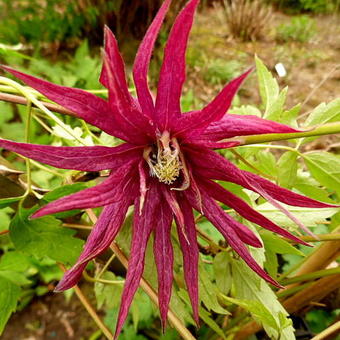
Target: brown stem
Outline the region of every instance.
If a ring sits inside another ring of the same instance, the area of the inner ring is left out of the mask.
[[[97,314],[96,312],[89,302],[86,297],[82,292],[78,285],[75,285],[73,288],[78,298],[92,318],[97,325],[106,337],[107,339],[112,340],[113,340],[113,336],[110,331],[104,324]],[[62,271],[66,273],[66,268],[61,264],[58,264]]]
[[[294,275],[298,276],[314,272],[325,268],[336,259],[340,256],[340,241],[330,241],[324,243],[318,247],[300,267]],[[294,283],[285,287],[285,289],[289,289],[299,284],[298,283]]]
[[[3,235],[10,233],[9,232],[9,230],[4,230],[0,232],[0,236]]]
[[[4,101],[17,104],[26,105],[27,105],[28,101],[25,97],[10,94],[4,93],[0,93],[0,101]],[[45,107],[51,111],[69,115],[74,116],[75,114],[71,111],[68,110],[58,105],[46,102],[42,102],[42,103]]]
[[[336,334],[339,334],[340,330],[340,321],[338,321],[332,325],[314,337],[310,340],[322,340],[328,338],[333,335],[336,336]]]

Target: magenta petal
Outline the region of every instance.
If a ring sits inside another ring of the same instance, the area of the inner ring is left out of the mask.
[[[294,206],[316,208],[337,207],[334,205],[317,201],[281,187],[259,176],[247,171],[240,170],[231,162],[215,152],[205,148],[196,149],[190,148],[186,148],[189,150],[188,155],[195,171],[200,173],[202,177],[218,180],[227,181],[243,186],[243,187],[261,194],[260,190],[256,186],[260,186],[262,190],[274,199],[289,205]],[[214,163],[214,167],[209,166]],[[257,184],[253,186],[251,183]]]
[[[88,262],[104,251],[112,242],[120,229],[125,217],[128,208],[132,202],[132,198],[131,195],[126,195],[118,202],[110,205],[104,208],[85,245],[84,249],[77,262],[71,269],[66,272],[64,276],[55,289],[57,292],[66,290],[74,286],[79,280]]]
[[[158,222],[154,227],[154,255],[157,268],[158,278],[158,293],[160,314],[162,322],[163,332],[166,326],[167,316],[171,296],[173,277],[173,259],[174,261],[173,250],[171,240],[172,213],[170,208],[166,202],[160,204],[158,215]]]
[[[212,102],[209,103],[206,107],[199,111],[193,111],[186,114],[182,116],[180,120],[176,124],[176,134],[187,138],[198,134],[198,132],[194,130],[202,131],[208,127],[212,123],[220,120],[224,116],[231,105],[232,101],[238,90],[244,80],[253,69],[250,69],[237,78],[228,83]]]
[[[218,225],[215,225],[218,230],[224,235],[230,232],[231,228],[243,242],[254,247],[261,248],[262,244],[258,237],[249,229],[245,226],[239,222],[235,220],[222,210],[223,214],[221,214],[220,218],[224,222]],[[191,193],[187,193],[188,197],[190,197],[191,203],[195,208],[198,211],[198,206],[194,205],[195,199],[194,201],[194,196],[192,196],[193,191],[189,192]],[[211,194],[207,192],[203,191],[205,196],[211,196]],[[201,193],[204,187],[200,186],[200,191]],[[203,211],[204,213],[204,208]]]
[[[157,212],[159,208],[160,194],[158,187],[154,184],[152,184],[147,194],[142,214],[139,214],[139,198],[135,200],[133,232],[130,250],[130,255],[124,288],[121,299],[121,303],[118,318],[114,339],[115,337],[116,340],[120,333],[126,318],[133,298],[138,288],[143,273],[146,247],[152,230],[154,226],[158,221],[158,216]]]
[[[156,102],[155,113],[155,117],[158,127],[162,131],[167,130],[173,119],[179,116],[181,112],[180,105],[180,98],[184,81],[185,81],[185,53],[187,45],[189,33],[192,27],[194,14],[199,1],[200,0],[191,0],[177,17],[169,36],[164,52],[164,57],[159,79]]]
[[[286,125],[275,122],[269,120],[263,119],[253,115],[243,115],[225,114],[221,120],[214,122],[208,126],[200,138],[209,140],[214,141],[237,136],[241,136],[259,134],[282,133],[291,133],[300,132],[300,131]]]
[[[100,98],[90,93],[80,89],[73,88],[57,85],[46,81],[15,70],[6,66],[0,66],[5,70],[12,74],[53,101],[67,109],[73,112],[75,116],[84,120],[90,124],[96,126],[109,134],[119,138],[123,138],[122,132],[116,128],[112,119],[112,115],[109,109],[107,102]]]
[[[146,115],[152,116],[154,109],[154,105],[152,97],[148,85],[147,76],[150,62],[155,42],[166,14],[170,5],[171,0],[165,0],[149,28],[142,41],[139,47],[135,60],[133,68],[133,75],[137,93],[139,102],[143,112]]]
[[[126,190],[131,190],[131,188],[128,184],[132,181],[132,172],[137,161],[126,163],[116,171],[111,173],[108,179],[104,180],[102,183],[95,186],[70,195],[63,197],[44,206],[35,212],[32,216],[32,218],[38,218],[49,214],[53,214],[58,212],[76,209],[85,209],[108,205],[121,199]],[[120,183],[126,183],[122,191]]]
[[[274,285],[274,286],[281,287],[281,285],[268,275],[258,264],[251,255],[248,250],[243,243],[236,231],[232,228],[228,227],[225,217],[226,215],[222,208],[217,205],[215,201],[203,192],[202,193],[204,214],[211,222],[221,233],[224,236],[228,243],[239,255],[245,261],[249,267],[261,277],[268,282]]]
[[[115,122],[127,137],[124,139],[136,143],[147,143],[147,134],[152,135],[152,131],[151,124],[148,118],[144,117],[143,113],[139,111],[139,109],[134,101],[126,89],[121,87],[120,82],[115,72],[114,67],[109,61],[108,55],[104,54],[104,63],[103,68],[106,72],[106,78],[109,85],[109,105],[114,115]]]
[[[191,206],[183,196],[179,201],[180,208],[183,214],[184,220],[184,226],[185,230],[183,231],[181,226],[176,219],[178,235],[183,255],[183,262],[184,276],[193,311],[193,315],[196,323],[199,327],[199,302],[198,279],[198,271],[199,251],[197,241],[196,229],[194,217]]]
[[[141,149],[135,146],[127,144],[122,144],[116,147],[93,146],[79,147],[67,147],[40,145],[34,144],[19,143],[6,140],[0,138],[0,147],[17,153],[32,159],[58,168],[70,169],[82,171],[97,171],[109,169],[114,169],[123,165],[127,162],[139,158],[141,155]]]
[[[208,194],[215,199],[225,204],[233,209],[243,217],[250,221],[259,225],[266,229],[283,236],[296,242],[304,245],[309,246],[309,244],[305,242],[284,229],[280,227],[264,216],[256,211],[249,205],[244,201],[237,196],[223,188],[223,187],[212,181],[205,181],[203,185]]]
[[[124,62],[121,55],[119,51],[118,44],[114,35],[108,26],[105,25],[104,30],[104,37],[105,45],[104,43],[105,52],[109,63],[115,72],[115,76],[117,81],[117,86],[119,86],[121,91],[127,99],[131,97],[129,92],[127,83],[126,79],[125,68]],[[110,87],[107,71],[103,64],[102,71],[100,77],[100,81],[106,88]]]

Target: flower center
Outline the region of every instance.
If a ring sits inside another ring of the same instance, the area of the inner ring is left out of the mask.
[[[144,157],[150,167],[151,175],[156,176],[159,180],[161,182],[169,185],[174,183],[179,176],[182,165],[179,156],[180,150],[177,141],[174,139],[170,139],[169,132],[164,132],[161,137],[157,141],[157,145],[153,147],[149,147],[144,150]]]
[[[152,169],[159,180],[159,181],[167,184],[171,184],[179,177],[180,173],[181,165],[178,157],[179,156],[172,152],[170,153],[161,152],[159,156],[157,156],[157,162]]]

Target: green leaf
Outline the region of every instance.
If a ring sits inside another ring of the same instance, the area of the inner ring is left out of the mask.
[[[340,98],[338,98],[327,104],[326,103],[322,103],[315,108],[310,114],[306,120],[304,126],[308,127],[320,125],[333,122],[338,122],[340,119]],[[309,137],[300,140],[301,143],[306,143],[314,140],[318,137]]]
[[[3,208],[9,206],[14,203],[19,201],[21,201],[19,200],[23,198],[23,196],[17,196],[19,197],[4,198],[0,199],[0,208]]]
[[[200,305],[199,310],[199,315],[202,320],[217,334],[224,339],[226,339],[226,337],[223,331],[217,323],[211,318],[209,313],[203,308]],[[178,294],[185,303],[189,306],[191,305],[190,302],[188,294],[184,289],[179,289]]]
[[[255,166],[262,171],[270,175],[275,177],[277,174],[278,169],[277,168],[275,156],[270,152],[262,150],[256,154],[257,161]]]
[[[0,277],[6,279],[14,284],[19,285],[26,285],[31,283],[23,273],[30,267],[30,262],[28,258],[24,255],[16,251],[9,251],[4,254],[1,258],[0,265]]]
[[[304,159],[309,170],[312,176],[323,185],[331,190],[335,190],[340,198],[340,158],[327,152],[323,151],[319,151],[311,153],[304,154]]]
[[[266,251],[269,250],[275,253],[280,254],[293,254],[302,256],[306,256],[302,252],[283,239],[283,238],[279,237],[272,233],[267,231],[264,231],[260,233],[262,240],[263,240]]]
[[[294,188],[295,188],[307,196],[315,199],[321,201],[329,203],[334,203],[329,197],[329,193],[325,190],[319,187],[319,183],[313,178],[310,176],[309,172],[305,172],[300,170],[297,173],[297,177],[294,184]]]
[[[69,185],[64,185],[55,189],[52,191],[48,193],[43,196],[42,200],[43,204],[51,202],[65,196],[78,192],[87,188],[90,187],[89,182],[85,183],[81,182],[82,183],[77,183]],[[71,216],[73,216],[81,211],[79,210],[68,210],[70,211],[60,212],[52,215],[59,218],[63,218]]]
[[[269,111],[270,108],[277,99],[279,95],[279,88],[278,84],[276,80],[260,59],[256,55],[255,60],[258,79],[259,84],[260,94],[262,101],[265,106],[265,118]]]
[[[278,300],[275,294],[264,280],[258,277],[243,261],[237,260],[232,260],[232,269],[235,292],[235,298],[239,300],[245,300],[256,301],[262,304],[271,314],[275,320],[276,324],[280,326],[279,332],[273,325],[271,321],[267,321],[263,318],[262,320],[264,329],[271,338],[276,339],[280,338],[280,340],[295,340],[294,331],[291,322],[288,318],[288,314]],[[281,323],[282,315],[287,321],[283,328]]]
[[[297,120],[298,114],[299,114],[301,109],[301,105],[299,104],[297,104],[297,105],[288,110],[285,110],[282,114],[280,120],[281,123],[289,125],[295,127],[297,127]]]
[[[231,271],[229,255],[225,252],[219,252],[215,257],[213,262],[213,266],[215,275],[216,285],[217,287],[220,291],[221,292],[226,295],[228,294],[231,288],[232,282],[231,275]]]
[[[283,114],[284,107],[286,100],[288,89],[288,87],[285,87],[278,95],[276,100],[272,102],[272,103],[268,109],[268,110],[264,116],[264,118],[275,121],[280,122],[281,122],[281,118]]]
[[[254,318],[263,324],[265,324],[274,329],[278,331],[279,331],[279,327],[277,322],[268,309],[260,301],[252,300],[242,300],[231,298],[223,295],[223,299],[229,302],[237,305],[248,311],[252,314]]]
[[[276,279],[277,278],[278,268],[279,267],[278,258],[276,253],[270,250],[266,249],[265,254],[265,259],[264,266],[265,270],[269,273],[269,275]]]
[[[254,115],[260,117],[262,116],[261,112],[257,107],[249,105],[243,105],[240,107],[234,107],[227,112],[231,114],[246,115]]]
[[[308,127],[311,126],[339,121],[340,119],[340,98],[338,98],[327,104],[323,103],[322,103],[315,108],[310,114],[306,120],[304,125]]]
[[[17,251],[9,251],[4,254],[1,258],[0,265],[0,270],[10,270],[19,272],[23,272],[27,270],[31,264],[28,258],[23,254]]]
[[[283,206],[301,221],[303,221],[305,225],[309,227],[313,227],[319,224],[325,223],[327,218],[331,217],[333,215],[337,212],[337,208],[327,208],[317,209],[302,207],[295,207],[286,205],[282,203],[280,204]],[[268,202],[257,206],[257,211],[264,215],[273,221],[277,224],[283,227],[291,228],[295,230],[297,227],[293,221],[280,211]]]
[[[94,289],[95,295],[97,302],[97,308],[100,309],[104,306],[108,309],[119,307],[121,295],[122,294],[123,286],[122,284],[106,284],[99,282],[95,282]],[[114,274],[114,273],[106,271],[101,278],[102,279],[113,281],[120,280]]]
[[[61,227],[60,221],[51,216],[43,217],[38,219],[28,220],[29,217],[36,209],[20,209],[13,219],[10,225],[10,237],[15,247],[24,253],[41,258],[46,256],[53,260],[67,264],[74,264],[82,249],[83,241],[72,237],[76,233],[72,230]]]
[[[284,152],[278,161],[277,165],[278,169],[278,185],[288,188],[294,187],[293,186],[297,176],[297,171],[298,167],[297,160],[297,153],[289,151],[285,152],[285,154]]]
[[[0,278],[0,304],[1,308],[0,319],[0,335],[1,335],[8,320],[11,314],[16,310],[17,302],[19,298],[21,293],[21,288],[4,278]]]
[[[86,183],[77,183],[69,185],[64,185],[58,188],[57,188],[43,196],[42,200],[48,203],[52,201],[56,200],[60,198],[80,191],[89,187],[90,186]]]
[[[201,263],[199,265],[199,285],[200,297],[202,301],[207,308],[208,309],[220,314],[229,314],[229,312],[223,308],[221,306],[218,301],[217,294],[218,293],[216,288],[212,283],[210,278],[207,272]]]
[[[214,319],[210,317],[209,313],[204,309],[201,306],[199,309],[199,315],[202,320],[217,334],[224,339],[227,339],[225,335],[223,330],[220,327],[214,320]]]
[[[0,270],[0,278],[2,278],[6,279],[10,282],[14,284],[19,286],[24,285],[30,284],[31,282],[31,281],[27,279],[25,275],[21,273],[9,270]]]

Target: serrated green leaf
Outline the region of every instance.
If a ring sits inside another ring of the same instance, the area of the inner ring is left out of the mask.
[[[6,279],[12,283],[18,285],[18,286],[30,284],[31,282],[31,281],[27,279],[25,275],[21,273],[9,270],[0,270],[0,277]]]
[[[237,260],[232,260],[232,269],[235,292],[235,299],[245,300],[258,301],[270,311],[276,322],[280,327],[279,331],[266,323],[263,323],[263,326],[268,335],[274,339],[280,338],[280,340],[295,340],[294,331],[292,326],[281,328],[282,323],[279,318],[282,318],[281,313],[288,321],[288,314],[278,300],[276,296],[267,283],[256,275],[243,261]]]
[[[272,233],[267,231],[264,231],[260,233],[262,240],[263,240],[266,251],[269,250],[275,253],[280,254],[293,254],[301,256],[304,256],[304,253],[303,253],[288,242]]]
[[[182,289],[178,290],[178,292],[175,288],[172,292],[171,300],[170,303],[170,307],[176,314],[181,320],[192,325],[195,325],[195,321],[193,319],[191,315],[191,305],[188,299],[187,301],[183,298]],[[187,297],[187,292],[183,290],[184,291],[184,295],[185,297],[185,293]],[[182,301],[184,300],[185,302]]]
[[[77,183],[69,185],[64,185],[58,188],[57,188],[43,196],[42,200],[48,203],[52,201],[56,200],[67,195],[69,195],[80,191],[89,187],[90,186],[86,183]]]
[[[313,126],[326,123],[335,122],[340,120],[340,98],[338,98],[327,104],[326,103],[322,103],[315,108],[310,114],[306,120],[304,125],[308,127],[309,126]]]
[[[269,174],[271,176],[276,177],[278,169],[277,168],[275,156],[270,152],[262,150],[261,151],[257,153],[256,158],[257,158],[256,167],[257,168],[265,173]]]
[[[313,227],[319,224],[325,223],[327,218],[331,217],[333,215],[337,212],[337,208],[327,208],[317,209],[302,207],[295,207],[286,205],[282,203],[280,204],[283,206],[308,227]],[[257,207],[257,211],[264,215],[273,221],[280,226],[288,228],[297,229],[296,225],[293,221],[280,211],[267,202],[258,206]]]
[[[94,289],[95,295],[97,302],[97,308],[100,309],[104,306],[108,309],[110,309],[118,307],[120,303],[121,294],[123,289],[123,284],[118,284],[112,285],[99,282],[95,282]],[[115,281],[120,280],[114,274],[114,273],[106,271],[101,278],[105,280]]]
[[[276,99],[276,100],[272,102],[268,110],[264,116],[264,118],[275,121],[280,122],[281,122],[281,118],[283,113],[284,107],[286,100],[288,89],[288,87],[285,87],[279,94]]]
[[[279,326],[277,322],[270,312],[266,307],[266,306],[259,301],[253,300],[244,300],[236,299],[225,296],[223,298],[224,300],[237,305],[248,311],[252,314],[254,318],[263,324],[265,324],[274,329],[278,331],[279,331]]]
[[[297,121],[298,114],[299,114],[301,109],[301,105],[299,104],[297,104],[297,105],[288,110],[286,110],[283,112],[281,117],[280,120],[281,123],[290,125],[291,126],[296,127],[298,126]]]
[[[217,334],[224,339],[226,339],[226,337],[223,331],[217,323],[211,318],[209,313],[203,308],[200,305],[199,310],[199,315],[202,320]],[[190,302],[187,291],[180,289],[178,293],[178,294],[181,298],[188,305],[190,305]]]
[[[262,101],[265,106],[265,117],[270,108],[277,99],[279,95],[279,88],[278,84],[276,80],[269,71],[261,60],[256,56],[255,58],[257,74],[258,78],[260,93]]]
[[[6,279],[0,277],[0,304],[1,308],[0,319],[0,335],[1,335],[8,320],[11,314],[16,310],[17,302],[20,296],[21,291],[20,287],[19,287]]]
[[[340,197],[340,158],[330,153],[323,151],[319,151],[306,154],[304,154],[304,159],[309,170],[312,176],[319,182],[326,187],[337,192],[338,197]]]
[[[217,334],[224,339],[227,339],[224,333],[224,332],[219,325],[215,322],[213,318],[211,318],[209,314],[206,310],[201,307],[199,309],[199,315],[202,320]]]
[[[207,308],[208,309],[220,314],[229,314],[229,312],[223,308],[221,306],[218,301],[217,295],[218,293],[216,288],[212,283],[210,278],[207,272],[204,268],[202,264],[200,262],[199,269],[199,285],[200,297],[202,301]]]
[[[262,116],[261,111],[257,108],[255,106],[247,105],[243,105],[239,107],[234,107],[228,111],[228,113],[242,115],[254,115],[260,117]]]
[[[308,172],[300,171],[300,169],[297,173],[297,177],[294,184],[294,188],[295,188],[307,196],[315,199],[321,201],[329,203],[334,203],[329,197],[329,193],[325,190],[319,187],[319,183],[313,178],[312,178]]]
[[[278,177],[277,175],[278,183],[279,185],[287,188],[291,188],[293,186],[297,176],[297,171],[298,167],[297,160],[297,153],[289,151],[285,152],[285,154],[284,152],[278,161],[277,165],[278,169]]]
[[[277,278],[278,268],[279,265],[278,262],[277,254],[267,249],[266,250],[265,255],[265,259],[264,266],[265,270],[269,273],[269,275],[275,279]]]
[[[28,269],[31,263],[30,262],[28,258],[23,254],[17,251],[9,251],[4,254],[1,258],[0,265],[0,270],[10,270],[19,272],[23,272]]]
[[[44,204],[51,202],[65,196],[78,192],[87,188],[90,187],[89,182],[85,183],[81,182],[82,183],[77,183],[69,185],[64,185],[55,189],[52,191],[44,195],[41,201]],[[68,210],[70,211],[60,212],[52,215],[58,218],[65,218],[71,216],[73,216],[80,212],[80,210]]]
[[[24,253],[41,258],[46,256],[56,261],[68,264],[73,264],[81,252],[83,241],[72,236],[76,233],[73,230],[62,228],[60,221],[51,216],[47,216],[42,218],[30,220],[28,219],[35,209],[20,209],[13,219],[10,225],[10,237],[15,247]]]
[[[229,292],[232,284],[231,271],[229,255],[225,252],[219,252],[215,257],[213,262],[213,266],[215,275],[216,285],[219,290],[224,294],[227,295]]]

